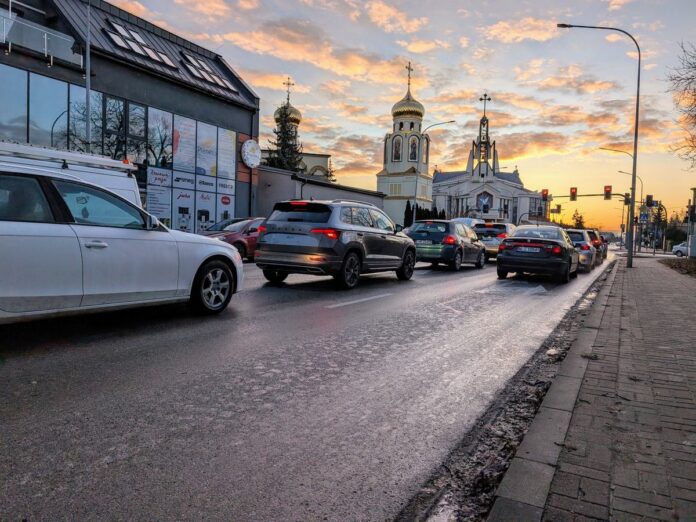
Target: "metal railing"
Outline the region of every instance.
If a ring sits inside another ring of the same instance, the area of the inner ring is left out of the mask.
[[[17,46],[43,54],[50,65],[54,58],[82,67],[83,63],[83,54],[75,52],[75,40],[69,36],[52,30],[35,23],[18,18],[15,14],[11,18],[8,10],[0,9],[0,43],[8,45],[7,49]]]

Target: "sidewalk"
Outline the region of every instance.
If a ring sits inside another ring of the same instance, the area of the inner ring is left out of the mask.
[[[489,521],[652,520],[696,520],[696,279],[679,273],[652,259],[634,259],[634,269],[626,270],[624,258],[619,260],[586,321],[500,485]]]

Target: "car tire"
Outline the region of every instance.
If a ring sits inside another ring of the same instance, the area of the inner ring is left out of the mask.
[[[202,266],[195,278],[192,287],[190,299],[190,303],[197,312],[210,315],[220,313],[226,308],[230,301],[235,288],[235,273],[224,261],[213,260]]]
[[[288,276],[288,272],[283,272],[276,270],[264,269],[263,272],[264,277],[270,282],[274,284],[279,284],[283,282]]]
[[[475,264],[475,268],[479,269],[483,269],[485,267],[486,261],[486,257],[484,253],[480,252],[476,262]]]
[[[497,269],[497,275],[498,279],[506,279],[508,275],[508,271],[499,269]]]
[[[570,264],[570,262],[562,274],[560,274],[558,280],[561,284],[565,284],[569,283],[571,277]]]
[[[397,278],[403,281],[410,280],[413,275],[415,267],[415,255],[413,250],[408,249],[405,253],[403,259],[401,267],[396,271]]]
[[[577,278],[578,277],[579,269],[579,263],[576,267],[576,270],[570,273],[570,278],[573,279]]]
[[[454,271],[458,271],[461,269],[462,261],[463,255],[462,257],[462,252],[461,250],[457,250],[454,258],[449,264],[450,269]]]
[[[334,277],[340,286],[345,289],[352,289],[356,287],[360,278],[361,263],[360,258],[356,252],[349,252],[344,259],[339,272]]]
[[[485,262],[488,263],[490,261],[491,257],[490,255],[486,253],[485,256]]]
[[[681,250],[677,251],[675,255],[678,257],[682,257],[684,255]]]
[[[238,250],[239,254],[242,259],[246,259],[247,255],[246,249],[243,243],[234,243],[233,246]]]

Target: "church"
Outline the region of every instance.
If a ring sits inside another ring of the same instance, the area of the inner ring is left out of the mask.
[[[432,187],[432,203],[439,209],[444,209],[448,218],[463,217],[474,217],[493,221],[508,222],[516,224],[527,222],[548,222],[550,201],[542,201],[542,194],[525,188],[516,166],[514,172],[503,172],[499,164],[495,141],[491,141],[489,131],[489,121],[486,115],[486,103],[492,99],[486,93],[480,100],[484,102],[484,112],[479,124],[478,136],[472,143],[465,171],[435,171]]]

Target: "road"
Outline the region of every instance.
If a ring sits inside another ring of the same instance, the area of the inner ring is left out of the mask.
[[[107,519],[316,520],[383,520],[393,518],[450,452],[504,384],[521,367],[600,272],[599,268],[563,286],[541,278],[497,280],[494,263],[481,270],[465,267],[458,273],[419,267],[411,282],[399,282],[393,274],[366,275],[356,291],[336,291],[332,279],[295,275],[279,288],[266,285],[258,268],[246,264],[247,287],[219,317],[191,317],[184,307],[173,306],[31,323],[0,328],[0,519]]]

